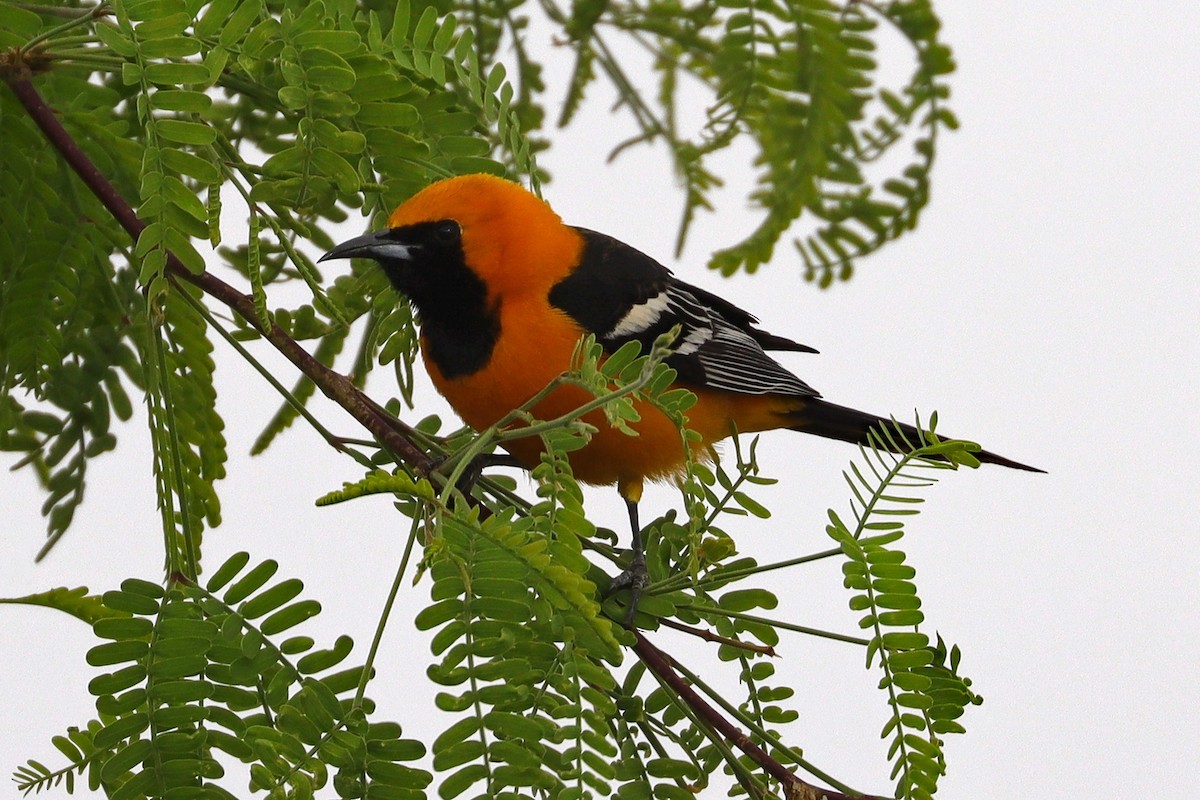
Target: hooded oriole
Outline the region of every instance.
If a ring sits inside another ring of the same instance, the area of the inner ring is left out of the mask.
[[[549,205],[515,183],[487,175],[469,175],[436,182],[400,205],[389,218],[387,230],[354,238],[335,247],[321,259],[360,257],[377,260],[396,289],[411,300],[419,318],[421,354],[435,386],[468,425],[483,430],[523,404],[568,368],[579,337],[592,332],[609,354],[634,338],[646,349],[658,335],[678,325],[681,329],[667,363],[678,372],[677,384],[697,394],[697,403],[688,411],[688,426],[702,437],[702,455],[731,434],[785,428],[850,442],[866,442],[868,429],[885,421],[881,417],[823,401],[819,393],[768,356],[766,350],[817,352],[803,344],[756,329],[757,318],[719,297],[681,281],[651,257],[607,235],[565,224]],[[646,578],[636,507],[645,482],[677,475],[686,461],[675,425],[653,406],[640,402],[636,438],[607,426],[600,411],[584,418],[598,429],[587,446],[568,455],[575,478],[590,484],[615,484],[628,505],[633,533],[634,560],[630,570],[614,582],[615,587],[631,586],[634,605]],[[552,419],[576,409],[592,398],[581,389],[563,386],[531,411],[538,419]],[[532,436],[507,442],[504,446],[526,467],[539,463],[541,440]],[[986,451],[976,453],[978,460],[1026,470],[1041,471]],[[920,441],[915,428],[902,426],[912,441]]]

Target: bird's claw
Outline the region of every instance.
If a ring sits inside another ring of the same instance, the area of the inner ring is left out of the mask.
[[[623,589],[630,589],[629,603],[624,623],[626,628],[633,629],[635,617],[642,592],[649,583],[649,578],[644,554],[636,551],[627,568],[613,579],[604,594],[605,599]]]

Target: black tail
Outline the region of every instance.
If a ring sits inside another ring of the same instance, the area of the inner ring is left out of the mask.
[[[893,431],[896,423],[869,413],[817,399],[806,399],[804,405],[792,414],[796,421],[791,429],[827,438],[858,444],[868,444],[868,429]],[[972,453],[979,461],[1026,471],[1044,473],[1044,470],[1018,462],[985,450]],[[898,423],[905,436],[915,446],[924,441],[915,427],[902,423]]]

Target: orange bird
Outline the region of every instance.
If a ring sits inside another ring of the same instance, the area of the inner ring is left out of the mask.
[[[819,393],[774,360],[766,351],[817,352],[809,347],[756,328],[757,318],[714,294],[681,281],[651,257],[605,234],[565,224],[549,205],[514,182],[479,174],[442,180],[417,193],[391,213],[386,230],[348,240],[324,255],[321,260],[357,257],[377,260],[396,289],[413,302],[419,320],[421,353],[434,385],[469,426],[482,431],[527,401],[568,368],[578,340],[592,333],[608,354],[636,339],[647,353],[657,336],[677,325],[681,327],[666,363],[677,371],[677,385],[694,392],[698,400],[688,413],[688,426],[702,437],[697,456],[708,457],[715,443],[734,434],[784,428],[855,443],[866,443],[869,428],[890,422],[881,417],[824,401]],[[639,402],[636,438],[609,427],[599,410],[583,418],[597,429],[587,446],[568,455],[575,478],[590,484],[616,484],[630,511],[634,555],[631,565],[609,589],[632,588],[631,613],[647,580],[637,509],[645,481],[677,477],[686,461],[676,425],[650,404]],[[593,398],[583,389],[562,386],[531,410],[541,420],[569,413]],[[508,441],[504,446],[525,467],[537,465],[542,448],[539,437]],[[1030,471],[1042,471],[987,451],[974,453],[980,461]],[[922,441],[914,427],[900,426],[912,441]]]

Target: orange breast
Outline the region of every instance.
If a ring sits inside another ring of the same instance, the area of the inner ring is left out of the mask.
[[[523,404],[568,368],[580,331],[565,314],[549,307],[543,299],[507,302],[501,310],[501,334],[487,368],[466,377],[447,380],[427,357],[425,362],[436,387],[468,425],[480,431]],[[676,476],[686,461],[681,437],[673,422],[651,405],[641,401],[635,406],[642,419],[632,426],[639,434],[635,438],[609,427],[602,411],[591,412],[583,419],[598,429],[587,446],[568,455],[575,477],[588,484],[638,483],[643,479],[657,480]],[[780,426],[780,414],[795,404],[784,398],[709,391],[700,393],[698,402],[689,412],[689,426],[703,437],[696,456],[707,459],[711,445],[736,431],[753,432]],[[561,387],[532,409],[535,419],[549,420],[571,412],[592,399],[591,394],[575,387]],[[543,448],[538,436],[506,442],[505,449],[529,467],[537,465]]]

